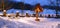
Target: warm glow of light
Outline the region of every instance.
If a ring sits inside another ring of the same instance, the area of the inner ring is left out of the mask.
[[[3,11],[6,12],[6,10]]]

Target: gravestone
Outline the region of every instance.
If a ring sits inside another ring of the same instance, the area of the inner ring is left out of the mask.
[[[48,18],[50,18],[50,14],[48,14]]]
[[[28,13],[26,13],[26,17],[30,17]]]
[[[33,17],[36,17],[36,14],[33,14]]]
[[[19,15],[19,11],[16,12],[16,17],[20,16]]]

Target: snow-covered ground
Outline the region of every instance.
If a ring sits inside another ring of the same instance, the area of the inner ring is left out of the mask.
[[[11,17],[0,17],[0,28],[58,28],[58,24],[60,24],[60,19],[50,18],[45,18],[43,17],[44,18],[39,17],[40,21],[39,22],[35,21],[35,17],[19,17],[15,18]]]

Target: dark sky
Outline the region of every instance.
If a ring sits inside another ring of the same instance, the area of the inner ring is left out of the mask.
[[[22,2],[27,3],[33,5],[37,3],[40,3],[42,5],[49,5],[50,3],[50,1],[54,2],[55,4],[56,2],[56,0],[13,0],[9,0],[11,1],[18,2]]]

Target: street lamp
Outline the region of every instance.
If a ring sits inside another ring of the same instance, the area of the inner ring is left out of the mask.
[[[39,3],[38,3],[35,8],[36,16],[36,17],[35,21],[40,21],[40,19],[38,19],[38,15],[40,14],[37,13],[42,12],[43,12],[43,8],[41,7]]]

